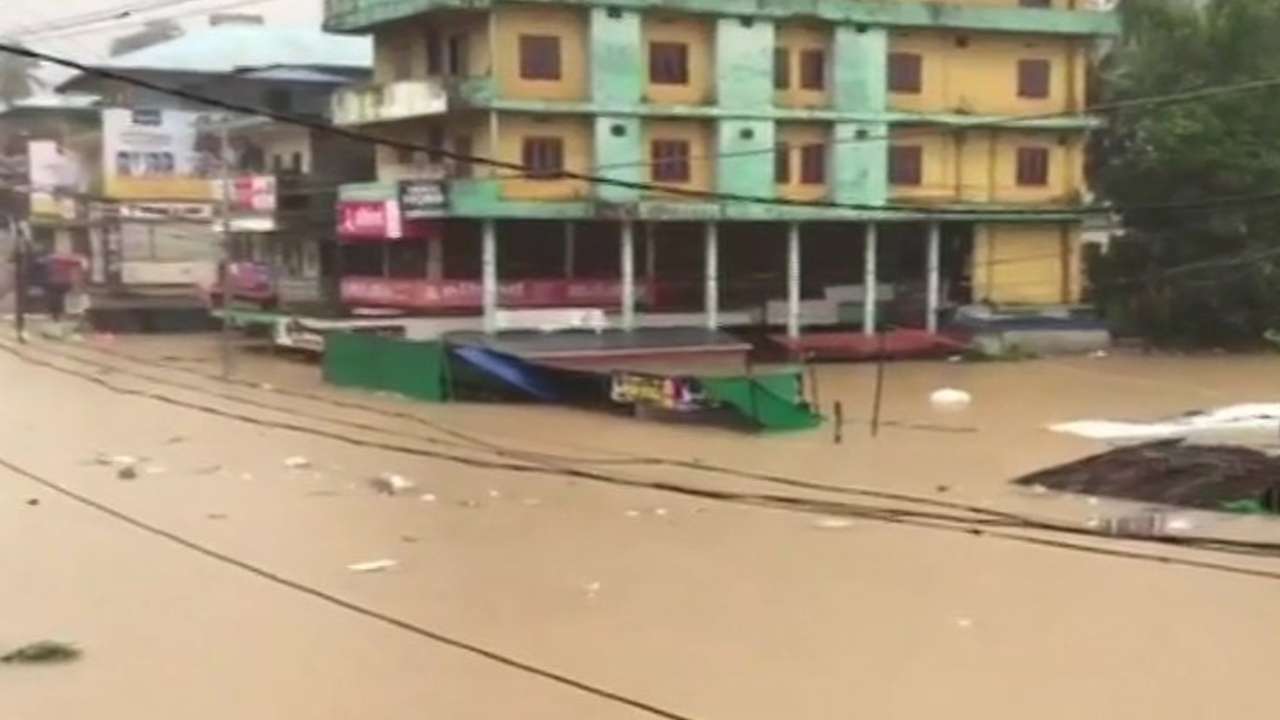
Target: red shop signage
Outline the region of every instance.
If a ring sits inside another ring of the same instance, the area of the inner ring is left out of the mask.
[[[483,292],[480,281],[446,280],[438,281],[368,277],[345,277],[341,284],[341,298],[347,304],[422,309],[481,309]],[[621,283],[617,280],[576,279],[572,280],[553,279],[549,280],[517,280],[502,282],[499,287],[499,303],[506,307],[619,306],[621,297]]]
[[[344,242],[383,241],[409,239],[434,239],[442,236],[442,224],[435,220],[404,220],[399,204],[394,200],[381,201],[351,201],[338,203],[338,234]]]

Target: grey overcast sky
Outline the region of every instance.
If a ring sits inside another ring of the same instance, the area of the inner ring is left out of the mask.
[[[0,0],[0,37],[13,36],[42,51],[67,56],[74,60],[91,62],[105,59],[111,39],[137,30],[148,19],[172,18],[184,26],[189,32],[208,25],[209,14],[227,6],[239,6],[223,11],[262,15],[268,24],[296,27],[319,27],[323,16],[323,0],[171,0]],[[85,14],[117,10],[148,5],[156,9],[103,23],[84,26],[58,33],[61,37],[41,38],[38,32],[33,35],[22,30]],[[49,73],[50,79],[60,79],[64,73]]]

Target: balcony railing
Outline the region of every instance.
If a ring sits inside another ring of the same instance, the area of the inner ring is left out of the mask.
[[[349,126],[399,120],[446,113],[449,106],[449,94],[441,81],[433,79],[417,79],[355,86],[338,90],[332,97],[332,111],[334,124]]]

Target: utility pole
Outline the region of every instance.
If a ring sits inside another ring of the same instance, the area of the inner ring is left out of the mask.
[[[231,201],[231,158],[228,126],[231,116],[225,116],[220,119],[220,178],[221,182],[220,227],[222,235],[221,246],[221,258],[218,275],[222,299],[222,321],[220,331],[220,344],[222,373],[223,379],[230,379],[233,373],[232,362],[232,323],[231,319],[232,293],[230,285],[231,237],[230,205]]]
[[[24,232],[21,222],[11,218],[10,225],[13,242],[13,261],[15,305],[15,324],[17,339],[20,344],[25,344],[25,322],[27,289],[26,284],[26,254]]]

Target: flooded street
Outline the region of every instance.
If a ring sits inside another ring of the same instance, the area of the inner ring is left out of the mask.
[[[324,387],[315,364],[238,352],[235,384],[220,383],[214,339],[196,336],[66,344],[40,340],[22,349],[0,340],[0,524],[0,651],[43,638],[75,643],[84,658],[66,665],[0,666],[0,717],[138,718],[697,718],[701,720],[850,717],[1123,718],[1269,717],[1257,699],[1279,662],[1280,580],[1243,571],[1280,572],[1280,560],[1004,528],[972,533],[976,508],[1026,514],[1077,524],[1141,506],[1016,488],[1010,479],[1101,451],[1103,444],[1048,432],[1046,425],[1081,418],[1150,419],[1239,402],[1277,401],[1277,358],[1264,356],[1070,358],[1005,364],[900,363],[887,367],[883,429],[875,440],[868,430],[875,367],[830,365],[816,368],[823,411],[841,401],[848,425],[838,446],[830,429],[772,437],[535,406],[429,405]],[[1193,511],[1196,533],[1280,541],[1272,521]],[[928,395],[946,386],[971,392],[975,403],[962,413],[938,414]],[[368,481],[393,474],[414,485],[391,496]],[[121,478],[111,456],[136,457],[137,477]],[[382,572],[355,572],[348,566],[393,560]]]

